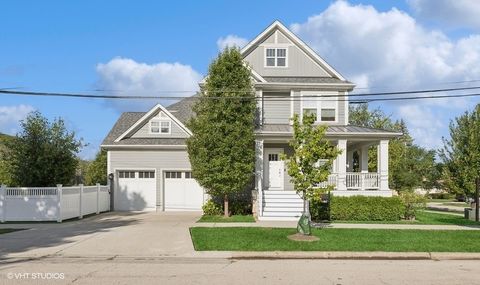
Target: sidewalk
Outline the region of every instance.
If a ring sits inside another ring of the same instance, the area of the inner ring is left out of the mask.
[[[319,224],[319,228],[333,228],[356,229],[354,228],[363,229],[404,229],[427,230],[480,230],[480,226],[471,226],[449,225],[429,225],[407,224],[359,224],[337,223],[332,223],[330,224]],[[258,221],[254,223],[197,223],[192,226],[194,227],[260,227],[283,228],[296,228],[298,222],[272,221]]]

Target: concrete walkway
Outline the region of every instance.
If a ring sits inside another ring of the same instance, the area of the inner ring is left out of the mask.
[[[427,209],[431,210],[447,212],[461,214],[463,215],[464,213],[464,208],[468,208],[466,206],[458,205],[459,206],[449,205],[445,205],[441,202],[428,202],[427,205]]]
[[[441,225],[429,225],[407,224],[359,224],[337,223],[332,223],[330,224],[319,224],[318,227],[323,228],[337,228],[352,229],[356,228],[361,229],[405,229],[428,230],[480,230],[480,226]],[[267,221],[259,221],[254,223],[196,223],[193,227],[260,227],[283,228],[296,228],[297,224],[296,222]]]

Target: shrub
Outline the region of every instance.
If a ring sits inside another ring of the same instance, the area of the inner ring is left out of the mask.
[[[455,197],[455,195],[450,193],[444,192],[442,193],[429,193],[428,196],[431,199],[454,199]]]
[[[371,197],[363,196],[339,197],[331,196],[330,201],[330,220],[371,221],[393,221],[402,219],[404,215],[404,206],[401,199],[398,197]]]
[[[414,220],[417,212],[420,209],[424,209],[426,206],[426,198],[424,195],[418,194],[412,191],[407,191],[400,193],[400,199],[401,199],[404,206],[404,218],[408,220]]]
[[[330,194],[323,194],[322,196],[317,199],[311,199],[310,202],[310,212],[312,220],[317,222],[330,220],[330,206],[329,204]]]
[[[214,200],[210,199],[202,206],[203,214],[206,215],[221,215],[222,213],[222,209]]]
[[[248,215],[252,213],[252,206],[251,202],[243,200],[234,200],[236,201],[232,201],[231,205],[229,205],[229,208],[231,215]]]

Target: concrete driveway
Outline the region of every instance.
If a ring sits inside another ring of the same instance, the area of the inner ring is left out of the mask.
[[[117,213],[100,214],[81,220],[61,223],[15,224],[1,224],[0,228],[28,228],[26,230],[0,235],[0,259],[25,258],[35,258],[47,256],[76,257],[119,257],[124,256],[133,257],[192,256],[194,251],[189,232],[189,227],[195,223],[202,214],[198,212],[169,212],[147,213]]]

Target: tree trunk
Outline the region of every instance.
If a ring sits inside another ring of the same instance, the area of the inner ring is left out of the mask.
[[[224,196],[224,215],[225,217],[229,217],[229,205],[228,196],[226,193]]]

